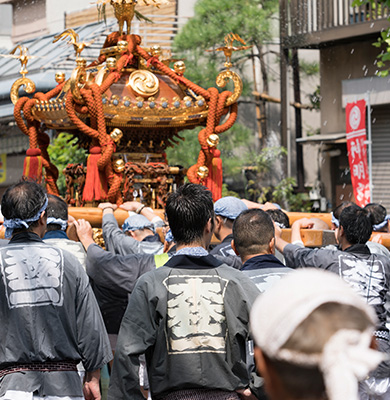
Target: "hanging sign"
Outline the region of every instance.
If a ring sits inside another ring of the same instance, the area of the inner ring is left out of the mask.
[[[370,193],[370,185],[367,158],[366,133],[366,103],[363,99],[354,103],[348,103],[346,107],[346,132],[349,163],[352,183],[355,198],[358,205],[362,207],[371,202]]]
[[[0,154],[0,183],[4,183],[6,180],[6,165],[7,155],[5,154]]]

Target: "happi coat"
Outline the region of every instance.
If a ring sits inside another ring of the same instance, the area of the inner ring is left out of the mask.
[[[99,309],[84,269],[72,254],[44,243],[36,234],[30,232],[16,233],[8,245],[0,249],[0,370],[11,364],[41,363],[67,361],[82,362],[86,371],[93,371],[102,367],[112,359],[112,353]],[[34,392],[41,396],[82,396],[82,385],[77,371],[53,371],[49,372],[29,371],[9,374],[0,379],[0,397],[8,390],[16,390],[26,392]]]
[[[249,312],[252,304],[259,293],[255,285],[241,272],[219,261],[211,255],[203,256],[175,255],[163,266],[140,277],[130,297],[128,306],[120,329],[108,396],[109,400],[132,399],[142,400],[143,396],[139,389],[139,355],[145,354],[152,398],[157,400],[162,396],[174,390],[189,389],[210,389],[233,391],[250,386],[251,381],[246,362],[247,345],[249,334]]]

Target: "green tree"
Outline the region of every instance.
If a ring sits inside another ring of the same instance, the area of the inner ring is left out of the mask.
[[[54,139],[52,143],[48,148],[48,152],[51,160],[54,165],[58,168],[59,172],[59,177],[57,183],[60,194],[64,197],[66,190],[65,176],[62,172],[69,163],[84,163],[85,165],[87,155],[85,150],[81,148],[77,145],[78,139],[73,137],[74,136],[69,133],[62,132]]]
[[[196,83],[204,87],[215,86],[215,79],[218,67],[223,65],[224,59],[223,53],[214,50],[224,44],[224,37],[231,32],[240,35],[255,51],[234,52],[232,59],[235,68],[242,69],[246,61],[256,58],[260,60],[260,73],[262,81],[262,91],[267,94],[269,90],[269,75],[265,60],[266,54],[264,44],[272,38],[272,30],[278,6],[278,0],[198,0],[195,6],[195,15],[187,23],[176,37],[174,43],[174,49],[177,54],[187,59],[188,69],[186,76]],[[244,80],[244,89],[243,96],[248,96],[253,89],[248,82]],[[263,137],[267,137],[266,120],[262,119],[261,126]],[[262,116],[265,116],[265,102],[261,102],[260,106]],[[205,55],[206,50],[215,52]]]
[[[268,201],[280,204],[284,208],[291,211],[303,211],[307,212],[311,210],[311,204],[307,193],[295,193],[296,182],[294,178],[289,177],[279,180],[275,186],[260,186],[254,181],[249,181],[248,190],[248,194],[256,200],[261,203]],[[287,150],[282,147],[267,147],[262,150],[255,160],[256,164],[252,171],[257,174],[257,181],[269,181],[266,176],[273,173],[275,168],[275,162],[279,161],[287,155]]]
[[[272,28],[278,5],[278,0],[198,0],[195,6],[195,14],[181,30],[175,38],[174,49],[176,55],[185,58],[187,67],[185,76],[195,83],[205,88],[216,87],[215,79],[219,72],[224,69],[225,58],[223,53],[215,50],[224,45],[224,37],[231,32],[239,35],[254,49],[234,53],[232,59],[233,67],[243,79],[244,87],[240,102],[244,98],[246,103],[256,101],[248,99],[252,94],[253,90],[252,82],[245,78],[244,70],[246,62],[256,58],[260,59],[263,92],[268,92],[268,85],[269,77],[265,62],[266,53],[264,49],[264,43],[272,38]],[[236,123],[229,131],[221,134],[218,147],[221,151],[221,157],[223,161],[224,175],[235,180],[241,179],[243,166],[255,164],[255,155],[256,139],[254,133],[242,124]],[[200,149],[197,136],[200,128],[190,131],[184,131],[180,134],[185,140],[185,144],[180,144],[173,149],[168,149],[167,154],[170,164],[179,164],[187,167],[190,161],[191,165],[195,163]],[[266,120],[262,124],[262,133],[266,134]],[[265,116],[265,103],[261,114]],[[232,90],[228,83],[226,90]]]
[[[381,32],[376,42],[373,43],[373,46],[383,50],[377,56],[378,59],[377,64],[378,67],[383,69],[377,72],[377,76],[386,77],[390,74],[390,67],[388,67],[388,63],[390,60],[390,26],[389,28]],[[368,5],[373,9],[371,10],[376,10],[378,16],[383,15],[386,7],[388,12],[390,5],[390,0],[379,0],[377,3],[377,0],[353,0],[355,1],[351,4],[356,7],[360,7]],[[387,18],[390,23],[390,16]]]
[[[273,17],[277,10],[278,5],[278,1],[274,0],[198,0],[195,6],[195,16],[191,18],[176,37],[174,43],[175,50],[183,51],[195,49],[204,50],[219,47],[223,42],[224,38],[230,31],[239,34],[249,44],[253,45],[258,51],[260,58],[263,53],[263,46],[265,41],[272,39],[272,23]]]
[[[220,135],[221,139],[218,149],[221,151],[221,157],[223,161],[223,170],[224,176],[228,176],[232,178],[240,179],[243,163],[251,162],[255,157],[253,150],[253,131],[240,124],[235,124],[230,130]],[[200,148],[198,140],[198,134],[202,127],[191,130],[186,130],[180,133],[184,141],[173,148],[168,148],[166,152],[169,164],[172,165],[180,165],[188,167],[196,163]]]

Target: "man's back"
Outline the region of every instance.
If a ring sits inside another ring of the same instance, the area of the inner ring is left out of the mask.
[[[247,323],[249,315],[249,309],[258,293],[254,284],[240,272],[219,262],[211,255],[196,257],[185,255],[176,255],[169,260],[165,266],[144,275],[140,278],[130,298],[129,305],[121,326],[110,391],[109,399],[136,398],[143,398],[138,389],[137,372],[137,354],[146,354],[152,396],[158,398],[167,394],[173,390],[194,389],[212,389],[230,391],[249,386],[249,378],[245,361],[242,356],[246,351],[246,342],[248,335]]]
[[[172,234],[176,241],[177,252],[165,265],[154,271],[148,272],[139,279],[130,297],[128,306],[120,328],[109,392],[109,400],[132,399],[144,400],[138,384],[139,355],[145,354],[152,397],[157,400],[184,399],[192,398],[228,400],[239,399],[237,391],[248,393],[251,381],[247,365],[247,350],[249,309],[258,293],[256,286],[240,272],[221,263],[207,252],[213,233],[215,224],[212,194],[204,185],[185,184],[169,195],[165,210]]]
[[[76,242],[67,238],[54,238],[49,236],[43,238],[44,242],[52,246],[60,248],[74,255],[78,260],[83,267],[86,268],[86,260],[87,256],[85,250],[80,242]]]
[[[390,286],[390,261],[387,257],[376,254],[371,254],[367,246],[360,244],[352,246],[345,251],[340,250],[320,249],[309,249],[290,244],[285,247],[284,254],[287,266],[296,267],[309,267],[325,269],[337,274],[354,288],[368,303],[374,307],[379,318],[380,328],[385,328],[386,318],[386,311],[385,307],[386,297]]]
[[[241,270],[246,275],[254,282],[261,293],[267,290],[274,284],[281,279],[284,275],[293,271],[292,269],[287,267],[278,260],[274,255],[270,254],[266,254],[262,255],[258,255],[247,260],[244,264]]]
[[[0,248],[0,297],[3,305],[0,309],[0,318],[3,327],[0,331],[0,365],[3,367],[28,368],[21,373],[15,372],[5,375],[1,383],[0,396],[8,390],[18,390],[26,392],[36,392],[41,395],[82,396],[82,391],[76,366],[79,361],[83,361],[84,367],[89,371],[98,369],[110,360],[109,345],[99,311],[85,272],[76,259],[71,254],[43,243],[36,234],[26,233],[15,234],[8,246]],[[36,370],[31,370],[31,363],[36,363]],[[51,374],[45,373],[46,368]]]

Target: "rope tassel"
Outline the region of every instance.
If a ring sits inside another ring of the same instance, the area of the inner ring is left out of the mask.
[[[28,149],[26,152],[26,156],[24,161],[23,176],[33,180],[38,183],[42,183],[43,167],[43,160],[41,154],[41,149]]]
[[[88,156],[87,167],[87,172],[84,190],[83,193],[83,200],[86,202],[98,201],[102,201],[107,200],[107,181],[104,172],[99,171],[98,162],[101,156],[101,147],[95,146],[90,149],[90,155]]]
[[[220,158],[221,152],[215,148],[212,152],[213,158],[209,166],[209,175],[206,179],[205,184],[210,190],[212,192],[213,200],[214,202],[218,200],[222,197],[223,171],[222,164],[222,159]]]

